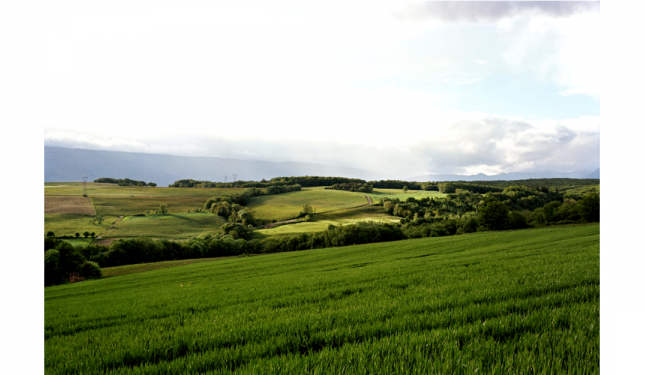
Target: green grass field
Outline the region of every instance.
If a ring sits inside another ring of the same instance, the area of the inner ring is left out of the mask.
[[[49,231],[53,231],[56,236],[73,236],[76,232],[81,234],[86,231],[90,232],[94,232],[97,236],[110,226],[118,217],[112,216],[104,216],[104,221],[99,225],[92,223],[94,216],[78,214],[44,214],[44,231],[45,235]]]
[[[296,217],[304,204],[308,204],[315,208],[317,213],[322,213],[337,210],[366,205],[367,201],[363,194],[359,194],[350,192],[333,190],[326,190],[318,188],[303,188],[301,191],[272,195],[256,197],[252,199],[248,206],[252,211],[255,218],[262,220],[271,220],[275,218],[278,221],[290,219]]]
[[[569,227],[482,233],[286,253],[199,263],[47,288],[45,292],[45,373],[58,374],[102,373],[169,374],[205,373],[268,374],[308,373],[313,374],[563,374],[599,374],[600,272],[599,224]]]
[[[203,196],[189,196],[185,195],[171,196],[108,196],[100,195],[91,197],[93,203],[97,214],[103,215],[122,216],[133,214],[143,213],[147,210],[157,210],[161,204],[166,204],[170,213],[186,213],[187,209],[203,208],[207,198]]]
[[[98,195],[130,196],[130,190],[134,196],[199,196],[204,197],[204,202],[207,198],[226,194],[240,193],[246,189],[240,188],[180,188],[154,187],[134,187],[120,186],[115,184],[97,183],[87,183],[87,194],[91,197]],[[62,195],[66,196],[83,195],[83,190],[82,183],[72,182],[73,183],[64,182],[59,183],[45,183],[45,195]]]
[[[287,224],[268,229],[262,229],[254,231],[254,238],[265,238],[271,236],[278,236],[323,231],[327,229],[330,224],[336,225],[353,224],[360,221],[388,222],[392,223],[400,221],[400,218],[389,215],[385,213],[382,207],[371,206],[366,207],[335,211],[327,213],[314,215],[312,221],[292,224]]]
[[[82,238],[66,238],[62,239],[62,240],[67,242],[74,246],[79,246],[86,247],[95,239],[91,238],[86,238],[80,237]]]
[[[190,264],[214,261],[235,258],[233,257],[221,257],[217,258],[203,258],[179,260],[165,261],[152,263],[136,264],[112,267],[108,267],[102,268],[103,278],[126,275],[136,273],[166,268],[181,266]]]
[[[209,213],[192,213],[172,214],[135,217],[126,217],[113,228],[107,231],[103,234],[102,238],[121,238],[144,237],[172,239],[185,239],[208,233],[216,232],[225,221],[222,217]]]
[[[403,201],[410,197],[414,197],[416,199],[420,199],[425,197],[438,198],[443,198],[448,195],[437,191],[409,190],[405,194],[402,189],[374,189],[373,193],[369,194],[371,197],[374,203],[377,203],[381,197],[386,197],[392,199],[398,198]]]

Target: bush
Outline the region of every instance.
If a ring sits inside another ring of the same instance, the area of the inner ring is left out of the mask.
[[[75,237],[79,238],[80,237],[80,233],[75,233]]]
[[[59,251],[51,249],[45,252],[45,285],[50,285],[58,283],[62,279],[61,271],[59,263],[60,259],[60,255]]]
[[[82,270],[82,275],[86,278],[90,279],[91,278],[98,278],[102,277],[102,271],[100,267],[96,262],[90,261],[86,261],[83,263]]]
[[[55,237],[55,235],[53,231],[48,231],[46,235],[46,237]]]

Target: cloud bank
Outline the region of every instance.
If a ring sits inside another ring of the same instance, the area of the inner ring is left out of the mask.
[[[466,1],[432,1],[413,7],[414,11],[407,14],[416,18],[436,18],[445,21],[453,22],[466,21],[497,21],[501,19],[528,13],[545,15],[551,17],[566,17],[598,9],[600,2],[581,1]]]
[[[45,134],[45,146],[167,154],[187,156],[210,156],[244,160],[289,161],[306,162],[379,171],[399,179],[425,173],[454,173],[458,174],[555,171],[566,172],[582,170],[592,170],[599,167],[599,118],[590,116],[561,121],[533,121],[471,112],[442,130],[421,138],[396,129],[380,134],[380,141],[375,143],[347,142],[340,140],[327,140],[315,141],[306,138],[283,140],[272,140],[260,138],[233,139],[206,135],[202,137],[187,136],[179,137],[173,141],[165,140],[134,141],[122,138],[103,138],[62,131],[50,131]]]

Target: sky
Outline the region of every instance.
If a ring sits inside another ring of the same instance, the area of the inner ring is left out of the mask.
[[[24,43],[16,44],[14,68],[26,76],[33,75],[32,84],[39,89],[45,146],[275,161],[301,161],[378,171],[398,176],[416,176],[427,173],[475,174],[484,173],[596,170],[600,163],[600,112],[599,75],[600,6],[598,2],[434,2],[411,1],[290,2],[231,1],[61,1],[40,3],[38,17],[29,18],[38,33],[21,32],[31,25],[15,25]],[[37,52],[25,46],[38,44]]]

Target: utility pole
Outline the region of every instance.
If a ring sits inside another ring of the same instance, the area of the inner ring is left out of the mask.
[[[84,176],[82,177],[83,181],[83,196],[85,197],[87,196],[86,187],[86,182],[88,177]]]
[[[234,185],[232,186],[236,187],[235,184],[236,186],[236,182],[237,174],[232,174],[234,183]]]

